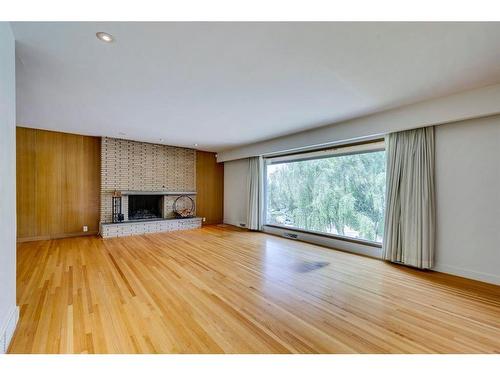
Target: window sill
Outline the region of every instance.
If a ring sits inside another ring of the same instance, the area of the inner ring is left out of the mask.
[[[349,242],[362,245],[382,249],[382,244],[380,243],[359,239],[352,238],[348,237],[325,233],[308,230],[301,229],[294,227],[284,226],[272,224],[264,224],[264,227],[268,227],[291,231],[313,235],[321,237],[328,238],[336,240]]]

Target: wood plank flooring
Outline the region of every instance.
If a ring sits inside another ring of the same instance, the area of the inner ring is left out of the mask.
[[[21,309],[21,318],[10,348],[10,353],[453,353],[500,352],[500,287],[433,272],[423,272],[377,260],[259,233],[253,233],[222,226],[207,226],[202,229],[104,240],[97,237],[81,237],[18,244],[18,303]]]

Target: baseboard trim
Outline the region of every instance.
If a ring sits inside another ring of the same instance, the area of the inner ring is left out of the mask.
[[[466,278],[496,285],[500,285],[500,276],[471,270],[469,270],[458,267],[447,265],[440,264],[436,264],[432,269],[434,271],[449,274]]]
[[[9,346],[17,326],[19,319],[19,307],[15,306],[11,311],[4,326],[0,328],[0,354],[3,354],[7,353]]]
[[[246,222],[243,221],[237,222],[230,220],[223,220],[223,224],[231,225],[236,227],[246,229]]]
[[[46,240],[59,239],[75,237],[88,236],[93,236],[98,234],[100,232],[96,231],[90,231],[88,232],[84,232],[66,233],[53,235],[41,236],[29,237],[17,238],[17,243],[28,242]]]

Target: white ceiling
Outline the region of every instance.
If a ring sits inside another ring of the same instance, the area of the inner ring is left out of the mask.
[[[500,23],[183,23],[95,23],[81,22],[51,23],[11,23],[17,42],[17,119],[19,125],[83,134],[117,137],[182,146],[219,151],[412,103],[500,82]],[[107,31],[115,36],[116,42],[108,45],[96,39],[96,31]]]

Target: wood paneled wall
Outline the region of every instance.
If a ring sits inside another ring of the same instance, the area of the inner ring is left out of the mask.
[[[196,179],[197,200],[196,216],[207,218],[204,224],[219,224],[223,222],[223,191],[224,167],[222,162],[217,164],[215,154],[210,152],[196,151]]]
[[[58,238],[97,233],[99,228],[100,204],[101,138],[56,132],[18,127],[17,132],[17,232],[19,241]],[[215,153],[196,151],[196,162],[197,216],[206,218],[205,224],[218,224],[223,222],[223,163],[216,163]],[[83,232],[83,225],[88,225],[88,233]]]
[[[58,238],[86,234],[82,231],[84,224],[88,226],[88,234],[97,233],[99,224],[100,182],[100,138],[18,127],[17,132],[17,228],[18,240],[22,241],[40,239]]]

